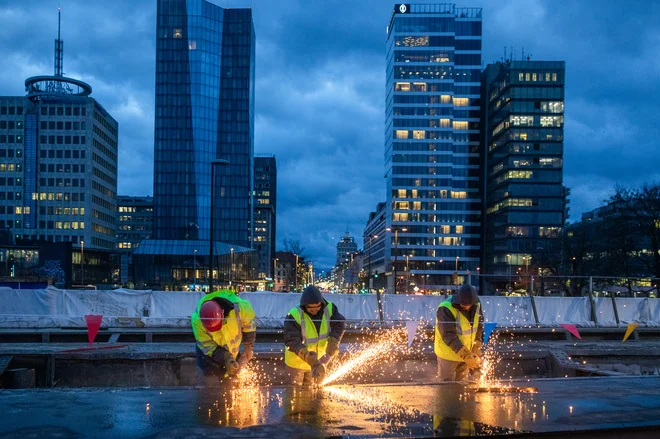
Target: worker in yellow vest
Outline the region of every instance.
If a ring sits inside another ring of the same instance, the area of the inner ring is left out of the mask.
[[[299,307],[292,308],[284,321],[285,365],[291,384],[307,386],[311,385],[313,380],[321,381],[324,377],[327,365],[339,351],[339,346],[345,330],[345,319],[333,303],[325,300],[317,287],[310,285],[303,291]]]
[[[435,337],[434,350],[438,360],[438,375],[441,380],[448,381],[462,381],[467,379],[468,373],[472,372],[474,379],[479,377],[481,361],[481,348],[483,344],[483,315],[480,302],[474,287],[470,285],[462,285],[456,294],[449,297],[439,305],[436,315]]]
[[[196,339],[196,345],[198,376],[203,383],[206,378],[216,376],[221,378],[237,375],[253,356],[256,333],[256,320],[254,311],[249,301],[240,298],[231,290],[221,290],[206,295],[199,302],[191,317],[192,328]],[[241,343],[244,349],[242,353],[239,352]]]

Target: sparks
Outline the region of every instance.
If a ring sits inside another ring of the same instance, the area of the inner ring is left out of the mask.
[[[325,378],[321,384],[323,386],[331,383],[345,376],[357,373],[364,369],[379,363],[391,361],[393,353],[397,353],[405,349],[406,331],[399,328],[377,333],[378,342],[374,344],[362,351],[358,351],[358,345],[350,345],[345,360],[335,366]]]

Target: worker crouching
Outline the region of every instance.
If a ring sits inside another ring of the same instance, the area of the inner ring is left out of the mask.
[[[327,365],[339,351],[339,346],[345,330],[345,319],[333,303],[325,300],[316,286],[308,286],[302,293],[299,307],[291,309],[284,322],[285,361],[290,383],[296,385],[310,386],[314,380],[321,382],[325,375]]]
[[[199,302],[191,318],[192,326],[196,341],[198,384],[208,384],[210,378],[216,377],[222,379],[229,377],[236,376],[240,371],[253,357],[256,329],[255,313],[251,305],[247,300],[239,298],[234,292],[227,290],[221,290],[204,296]],[[243,344],[244,350],[240,353],[240,344]]]
[[[472,372],[473,378],[478,379],[480,375],[481,355],[481,348],[483,344],[483,315],[480,302],[474,287],[470,285],[462,285],[455,295],[449,297],[439,305],[436,315],[435,337],[434,350],[438,360],[438,377],[444,381],[465,381],[468,377],[468,373]]]

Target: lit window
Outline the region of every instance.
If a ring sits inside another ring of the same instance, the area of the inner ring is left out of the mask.
[[[174,29],[173,33],[173,37],[176,38],[182,38],[182,30],[180,29]]]
[[[464,226],[462,225],[457,225],[455,228],[456,234],[462,234],[464,231]]]
[[[451,198],[465,199],[466,197],[466,191],[451,191]]]
[[[557,81],[557,73],[552,73],[552,81],[555,82]]]
[[[537,81],[537,73],[532,73],[532,81]]]
[[[452,99],[453,98],[449,95],[441,95],[441,99],[440,100],[441,104],[450,104]]]
[[[469,98],[454,98],[454,106],[461,107],[470,105],[469,104]]]
[[[445,234],[449,234],[451,229],[452,228],[448,225],[443,225],[439,228],[441,228],[441,233]]]
[[[409,92],[410,90],[410,83],[406,82],[397,82],[395,85],[395,91],[402,92]]]
[[[526,81],[530,81],[530,73],[526,73],[525,75],[525,79]]]
[[[15,214],[20,215],[22,214],[22,207],[18,206],[16,206],[15,209]]]
[[[545,81],[549,81],[548,82],[551,80],[551,75],[550,73],[546,73],[545,76]]]
[[[56,222],[55,224],[55,228],[58,229],[62,229],[62,224],[64,223],[60,222]]]
[[[397,193],[398,198],[406,198],[406,190],[404,189],[398,189],[398,195]]]
[[[468,122],[466,121],[454,121],[453,124],[453,129],[456,130],[467,130],[468,128]]]
[[[520,72],[519,75],[519,81],[523,81],[524,79],[524,73]]]
[[[395,133],[396,138],[399,139],[407,139],[408,137],[408,131],[406,130],[396,130]]]
[[[448,128],[451,127],[451,120],[449,119],[444,118],[440,119],[440,127],[444,128]]]
[[[189,41],[189,50],[196,50],[196,41]]]
[[[425,139],[426,135],[426,132],[423,130],[413,130],[413,138],[416,139]]]

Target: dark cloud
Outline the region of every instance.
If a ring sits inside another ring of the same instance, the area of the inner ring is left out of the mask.
[[[257,39],[256,152],[275,153],[278,163],[278,241],[298,238],[321,267],[332,266],[336,242],[347,229],[359,242],[369,212],[386,197],[383,175],[385,32],[394,2],[374,0],[356,2],[330,1],[212,1],[224,7],[253,7]],[[484,64],[501,59],[505,47],[514,46],[518,58],[523,50],[537,60],[563,60],[567,62],[565,157],[565,184],[572,188],[571,205],[572,219],[599,205],[617,183],[632,185],[648,180],[660,180],[657,111],[660,94],[660,60],[656,54],[660,41],[660,3],[644,1],[608,1],[589,2],[529,0],[497,1],[460,2],[460,6],[481,6],[484,10]],[[116,0],[109,2],[78,0],[0,0],[0,51],[3,55],[3,66],[0,70],[0,95],[22,95],[25,77],[52,72],[57,6],[63,7],[64,72],[92,84],[94,97],[120,122],[119,191],[124,194],[141,195],[152,194],[155,48],[155,0]]]

